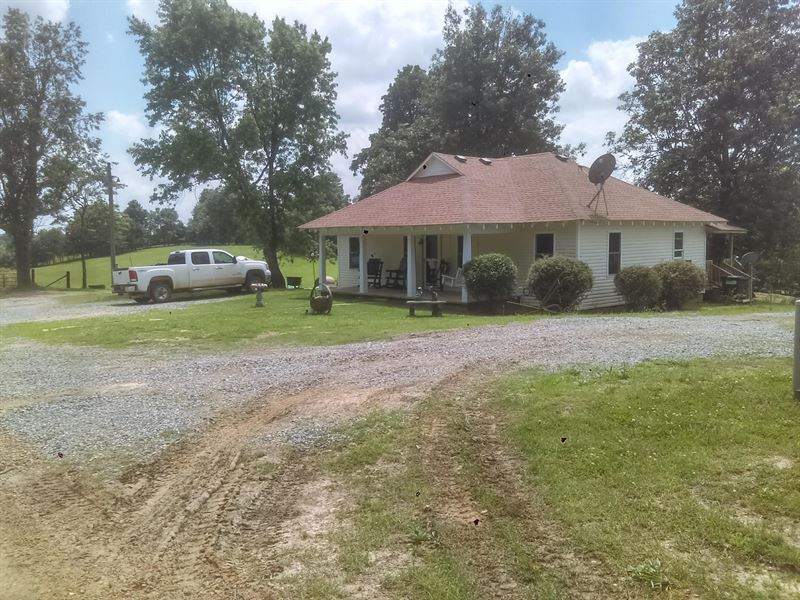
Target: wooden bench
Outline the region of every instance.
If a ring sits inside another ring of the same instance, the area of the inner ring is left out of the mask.
[[[409,308],[409,316],[415,316],[416,307],[430,307],[433,316],[438,317],[442,316],[442,305],[446,304],[446,301],[442,300],[410,300],[406,302]]]

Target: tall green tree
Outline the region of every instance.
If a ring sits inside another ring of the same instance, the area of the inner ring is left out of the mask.
[[[159,188],[156,199],[171,200],[181,191],[206,182],[220,182],[236,193],[243,213],[249,214],[278,288],[285,285],[278,261],[278,252],[286,245],[288,232],[305,219],[315,217],[313,202],[303,211],[304,190],[312,188],[319,177],[330,171],[329,159],[334,152],[344,152],[345,136],[337,131],[335,75],[330,68],[330,44],[316,33],[309,35],[304,25],[275,18],[269,31],[258,17],[237,11],[222,0],[177,0],[160,3],[157,27],[132,17],[129,24],[145,60],[147,114],[152,125],[159,123],[166,126],[158,139],[145,140],[130,151],[145,174],[167,176],[171,181]]]
[[[0,226],[12,236],[15,248],[18,286],[30,287],[31,245],[36,217],[57,215],[63,199],[56,193],[46,193],[63,187],[63,159],[76,142],[89,136],[102,119],[102,115],[85,113],[83,100],[70,89],[81,79],[81,70],[86,52],[86,44],[82,41],[79,28],[73,23],[66,25],[45,21],[39,18],[33,21],[23,12],[10,8],[3,16],[0,44]]]
[[[106,200],[97,200],[87,204],[81,215],[74,212],[66,223],[65,232],[68,250],[74,254],[83,254],[88,257],[108,256],[109,250],[110,211]],[[115,245],[121,252],[126,250],[127,233],[130,226],[130,219],[122,212],[115,210]]]
[[[638,181],[651,189],[719,215],[749,229],[749,244],[760,249],[780,249],[800,240],[800,110],[800,6],[787,0],[685,0],[676,10],[677,23],[673,31],[652,33],[639,47],[638,60],[628,68],[636,80],[633,90],[621,96],[622,106],[631,118],[613,148],[626,156]]]
[[[243,244],[251,241],[253,237],[246,219],[239,215],[237,194],[231,192],[224,187],[203,190],[192,212],[192,216],[187,226],[187,235],[192,242],[204,245],[223,244]]]
[[[152,211],[150,217],[150,223],[153,242],[159,245],[171,245],[183,242],[186,236],[186,229],[184,224],[180,220],[177,212],[174,208],[168,207],[159,207]]]
[[[129,218],[131,223],[127,240],[127,246],[131,250],[148,247],[150,243],[150,220],[151,216],[149,211],[136,199],[131,199],[123,212]]]
[[[558,98],[564,87],[555,65],[563,54],[546,38],[543,22],[530,15],[519,15],[496,6],[489,12],[481,5],[467,7],[462,17],[452,6],[446,10],[443,34],[443,47],[437,51],[427,72],[416,66],[406,66],[399,72],[382,100],[383,121],[380,130],[370,137],[370,145],[354,157],[351,169],[363,175],[361,192],[362,198],[401,181],[433,150],[463,154],[498,156],[554,150],[563,127],[554,122]]]
[[[90,238],[87,231],[89,227],[87,212],[90,206],[102,202],[107,189],[104,158],[98,152],[99,143],[92,139],[89,144],[74,144],[70,154],[60,160],[58,168],[63,173],[62,182],[49,193],[56,193],[61,199],[63,213],[59,217],[60,222],[68,219],[63,214],[71,214],[73,226],[71,247],[78,252],[81,263],[82,281],[81,286],[84,290],[88,285],[86,260],[89,255]],[[105,241],[110,237],[106,230]],[[92,238],[91,245],[96,243]]]

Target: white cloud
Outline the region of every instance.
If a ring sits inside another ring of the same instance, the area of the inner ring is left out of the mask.
[[[598,156],[608,151],[602,147],[607,131],[621,131],[627,120],[627,115],[618,109],[620,94],[632,88],[634,80],[627,71],[628,65],[636,60],[638,53],[636,46],[645,38],[634,37],[624,40],[610,40],[591,43],[587,50],[588,60],[571,60],[560,73],[566,85],[566,89],[560,99],[561,110],[557,120],[565,126],[562,135],[562,142],[571,144],[586,143],[587,149],[586,154],[580,162],[589,164]]]
[[[106,129],[111,133],[130,142],[138,141],[144,137],[152,135],[152,130],[144,121],[140,115],[124,113],[116,110],[111,110],[106,115]]]
[[[379,128],[381,117],[379,110],[380,99],[399,70],[407,64],[418,64],[426,68],[434,51],[441,45],[441,32],[448,3],[460,11],[467,5],[467,0],[409,0],[401,2],[390,0],[356,0],[333,2],[322,0],[288,2],[275,0],[230,0],[231,6],[248,13],[256,13],[268,26],[276,16],[284,17],[288,22],[297,21],[305,24],[310,32],[315,30],[330,40],[332,69],[337,72],[338,94],[337,109],[340,115],[340,129],[350,134],[347,146],[348,158],[337,156],[332,159],[334,169],[342,179],[347,193],[357,196],[359,181],[349,170],[350,159],[368,143],[368,135]],[[128,0],[128,10],[138,17],[151,22],[156,22],[157,2],[149,0]]]
[[[47,20],[56,21],[62,21],[66,18],[70,4],[69,0],[0,0],[0,13],[4,13],[10,8],[16,8],[35,16],[40,16]]]

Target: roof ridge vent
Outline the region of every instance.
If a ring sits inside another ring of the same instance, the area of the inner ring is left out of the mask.
[[[454,155],[454,158],[458,161],[463,163],[467,161],[467,159],[465,156],[461,155]]]
[[[490,165],[492,164],[492,160],[488,158],[482,157],[478,159],[482,164],[486,165]]]

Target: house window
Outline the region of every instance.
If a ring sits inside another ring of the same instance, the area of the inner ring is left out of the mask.
[[[551,233],[535,234],[535,258],[542,258],[554,256],[554,234]]]
[[[349,269],[359,269],[360,263],[360,239],[357,237],[349,237]]]
[[[464,237],[460,235],[457,238],[457,267],[459,268],[463,267],[463,259]]]
[[[684,236],[683,232],[674,232],[674,238],[673,255],[674,259],[684,259]]]
[[[608,246],[608,275],[615,275],[619,273],[621,265],[621,232],[609,233]]]

